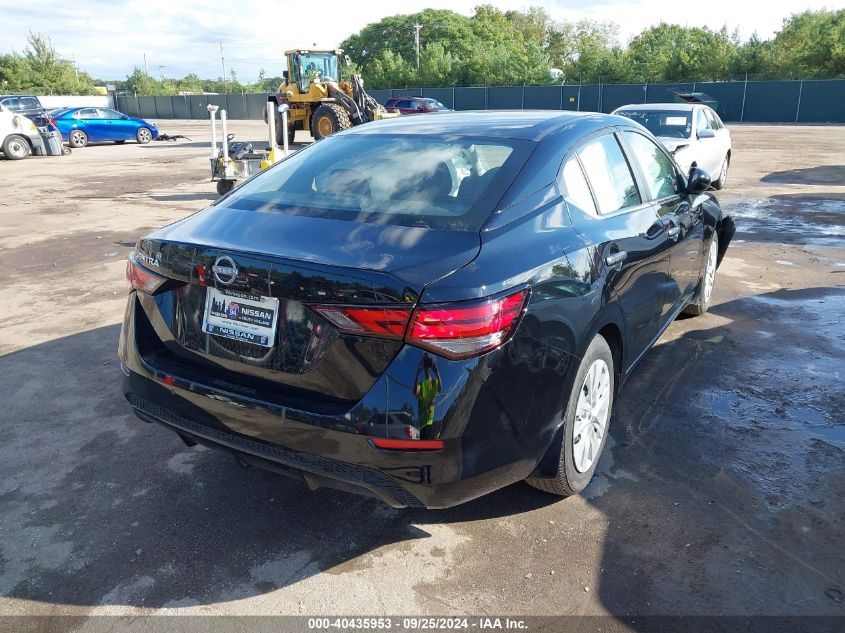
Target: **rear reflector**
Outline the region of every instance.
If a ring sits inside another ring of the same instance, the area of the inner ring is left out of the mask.
[[[127,259],[126,274],[127,280],[132,288],[147,294],[152,294],[162,286],[167,280],[167,278],[152,272],[137,263],[134,252],[131,252]]]
[[[498,347],[509,339],[524,309],[529,292],[527,288],[505,296],[478,301],[436,306],[420,306],[414,312],[405,338],[408,343],[427,349],[452,359],[463,359],[479,355]]]
[[[333,305],[311,305],[310,308],[327,319],[341,332],[358,335],[367,335],[393,339],[402,339],[411,344],[434,352],[451,359],[465,359],[493,350],[507,341],[517,324],[526,304],[530,292],[525,288],[508,295],[488,298],[482,300],[433,305],[420,305],[412,312],[410,307],[341,306]]]
[[[377,448],[391,450],[439,450],[444,448],[444,441],[440,440],[408,440],[371,437],[370,440],[371,444]]]

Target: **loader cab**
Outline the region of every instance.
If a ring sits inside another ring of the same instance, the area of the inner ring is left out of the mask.
[[[328,51],[296,50],[285,52],[288,59],[288,73],[287,78],[288,82],[296,83],[301,94],[308,93],[313,80],[316,74],[323,80],[339,82],[338,63],[338,56],[341,52],[336,50]]]

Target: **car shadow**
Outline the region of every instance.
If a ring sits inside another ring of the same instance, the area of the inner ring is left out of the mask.
[[[223,452],[184,446],[172,431],[136,420],[120,392],[120,371],[114,357],[119,326],[112,325],[32,346],[0,357],[0,393],[6,394],[0,430],[4,439],[0,471],[0,596],[57,605],[126,605],[144,607],[206,605],[261,595],[321,575],[367,567],[366,555],[388,545],[433,539],[440,526],[516,517],[555,505],[556,521],[525,521],[531,535],[546,528],[550,542],[580,528],[585,518],[575,500],[561,500],[518,483],[452,510],[393,510],[375,500],[330,490],[307,491],[302,484],[255,468],[244,470]],[[616,615],[803,611],[834,612],[839,608],[823,591],[838,584],[845,476],[841,449],[818,432],[834,422],[814,415],[816,409],[832,413],[838,351],[824,348],[822,335],[801,325],[815,319],[822,330],[830,316],[842,313],[845,289],[815,288],[738,299],[712,307],[713,316],[680,325],[703,325],[661,340],[623,388],[611,426],[612,446],[583,498],[601,513],[608,527],[600,547],[598,595],[604,610]],[[771,337],[759,333],[793,319],[792,346],[808,350],[816,371],[782,362],[789,349],[771,345]],[[568,608],[565,596],[533,591],[524,604],[528,613]],[[501,564],[491,556],[472,563],[495,574]],[[580,574],[582,564],[558,552],[557,560],[574,566],[563,574]],[[517,552],[527,549],[528,534],[510,537]],[[453,574],[454,589],[445,580],[441,590],[461,592],[461,574]],[[803,536],[806,525],[813,526],[812,538]]]
[[[169,429],[137,420],[120,392],[121,373],[115,357],[119,326],[113,325],[37,345],[0,357],[0,393],[7,394],[6,414],[0,422],[4,442],[0,476],[0,504],[6,509],[0,518],[0,596],[66,605],[128,605],[155,607],[182,603],[207,604],[265,593],[357,559],[387,544],[430,537],[422,524],[463,522],[522,513],[558,501],[519,483],[479,500],[445,511],[395,511],[377,500],[326,489],[310,492],[303,484],[256,468],[243,469],[224,451],[187,447]]]
[[[841,606],[832,597],[842,596],[843,578],[836,544],[843,538],[838,518],[845,512],[845,425],[838,413],[844,402],[839,384],[845,340],[829,338],[845,304],[845,288],[814,287],[797,290],[784,289],[714,305],[707,316],[678,321],[642,361],[623,388],[614,412],[611,453],[604,457],[599,475],[583,494],[608,522],[600,563],[599,594],[603,608],[618,616],[638,616],[625,621],[630,630],[652,630],[660,617],[679,615],[841,615]],[[749,622],[687,618],[663,623],[676,630],[737,630]],[[814,625],[812,620],[795,621],[793,631]]]

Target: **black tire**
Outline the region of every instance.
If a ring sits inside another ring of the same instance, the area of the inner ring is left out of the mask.
[[[282,118],[279,113],[276,117],[276,142],[279,147],[284,147],[284,133],[282,123]],[[294,142],[296,129],[293,123],[289,121],[287,130],[288,144],[290,147]]]
[[[716,190],[720,190],[724,188],[726,184],[727,180],[727,175],[730,164],[730,156],[728,153],[725,157],[720,169],[721,169],[718,179],[712,182],[712,187]]]
[[[692,300],[683,310],[684,313],[693,316],[698,316],[707,312],[711,302],[713,285],[715,281],[715,277],[718,259],[718,237],[715,231],[705,254],[707,260],[699,282],[698,290]],[[711,265],[712,267],[712,275],[708,277]]]
[[[145,144],[149,143],[152,139],[152,133],[149,128],[142,127],[137,130],[136,135],[136,139],[139,144]]]
[[[2,146],[3,152],[7,159],[12,160],[20,160],[27,157],[33,152],[28,140],[24,136],[13,134],[5,138]]]
[[[560,451],[556,476],[549,478],[532,477],[525,480],[533,487],[558,496],[570,496],[583,490],[591,480],[607,442],[612,414],[615,392],[615,367],[612,353],[604,337],[598,334],[592,340],[580,362],[565,411]],[[576,470],[573,450],[575,439],[573,432],[575,427],[577,406],[582,390],[586,389],[585,379],[590,368],[596,361],[603,361],[608,373],[609,391],[608,414],[600,444],[589,468],[582,472]]]
[[[325,137],[335,133],[352,127],[348,114],[342,106],[336,103],[324,103],[317,108],[312,118],[311,133],[315,140],[319,140]]]
[[[236,181],[228,180],[218,180],[216,184],[217,193],[222,196],[230,192],[234,187]]]
[[[68,138],[68,143],[71,147],[76,148],[81,148],[87,146],[88,142],[88,135],[82,130],[74,129],[70,131]]]
[[[113,142],[116,144],[121,144],[125,143],[125,140],[117,140]]]

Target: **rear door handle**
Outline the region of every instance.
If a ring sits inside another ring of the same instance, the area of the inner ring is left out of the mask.
[[[680,233],[680,227],[676,226],[671,226],[667,229],[667,233],[668,237],[672,238],[676,238]]]
[[[619,251],[605,257],[605,262],[607,266],[614,266],[622,262],[626,259],[627,255],[627,251]]]

